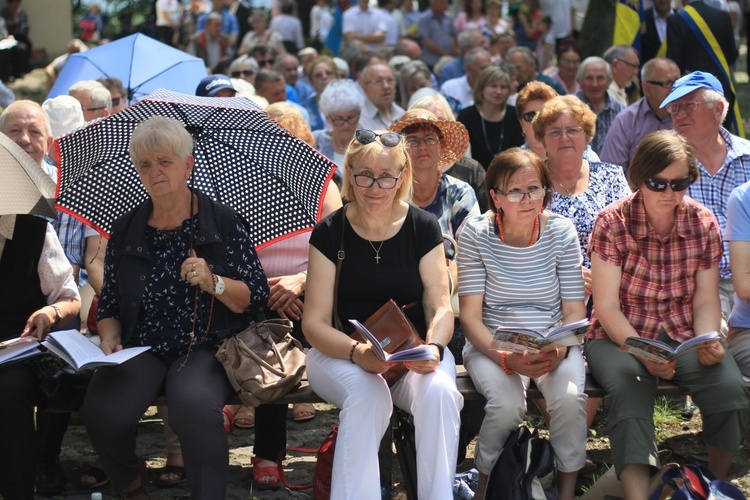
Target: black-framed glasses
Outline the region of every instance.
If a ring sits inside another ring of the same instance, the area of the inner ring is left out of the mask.
[[[270,66],[274,64],[275,60],[273,59],[256,59],[256,63],[257,62],[259,66]]]
[[[516,203],[520,202],[527,196],[532,200],[540,200],[544,198],[547,192],[547,190],[543,188],[539,188],[533,189],[527,192],[516,192],[506,193],[501,190],[497,188],[494,188],[495,192],[506,197],[508,201],[512,203]]]
[[[666,80],[664,81],[646,81],[646,83],[668,89],[670,89],[673,87],[675,80]]]
[[[704,101],[687,101],[689,102],[677,103],[672,103],[666,106],[665,110],[666,109],[670,115],[675,115],[683,111],[688,114],[694,112],[698,106],[704,104],[712,106],[714,104]]]
[[[332,124],[336,126],[340,126],[346,124],[354,123],[355,125],[359,119],[359,114],[346,117],[330,118]]]
[[[366,188],[370,188],[373,184],[377,183],[378,187],[382,189],[392,189],[395,187],[400,175],[395,177],[389,175],[385,175],[378,178],[372,176],[368,174],[353,174],[355,184],[359,187]]]
[[[567,135],[571,139],[578,137],[583,131],[582,127],[572,126],[574,127],[568,127],[564,129],[557,128],[549,130],[545,133],[545,136],[550,139],[557,140],[562,138],[563,134]]]
[[[643,185],[650,190],[656,192],[664,192],[668,186],[673,190],[671,191],[680,192],[686,190],[692,182],[690,176],[672,180],[661,179],[656,177],[648,178]]]
[[[365,145],[369,144],[377,140],[378,136],[380,138],[380,142],[383,146],[391,148],[395,147],[400,144],[403,139],[402,135],[392,132],[377,133],[371,130],[364,129],[360,129],[355,132],[355,138],[360,144]],[[364,188],[368,186],[360,186]]]
[[[538,114],[538,111],[528,111],[530,112],[526,112],[521,115],[521,118],[528,123],[531,123],[536,115]]]
[[[632,68],[638,70],[639,68],[639,66],[640,65],[631,63],[623,59],[619,58],[616,58],[614,59]]]
[[[255,75],[255,71],[251,69],[247,69],[245,70],[232,71],[231,75],[234,79],[235,78],[249,77]]]

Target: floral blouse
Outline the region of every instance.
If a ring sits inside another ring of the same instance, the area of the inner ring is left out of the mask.
[[[590,162],[589,182],[586,191],[574,196],[564,196],[553,190],[553,196],[550,206],[551,211],[565,216],[572,220],[577,231],[583,260],[583,265],[589,269],[591,264],[587,252],[589,237],[593,229],[595,219],[599,212],[611,203],[631,194],[631,190],[623,172],[622,167],[604,162]]]

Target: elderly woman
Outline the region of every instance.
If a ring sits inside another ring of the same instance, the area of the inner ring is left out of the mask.
[[[241,55],[232,61],[228,69],[229,77],[237,79],[242,79],[254,86],[256,76],[259,70],[257,61],[253,58],[246,55]]]
[[[526,391],[532,379],[548,401],[551,417],[549,428],[558,470],[558,492],[561,499],[573,499],[577,472],[585,463],[586,430],[584,381],[585,373],[581,348],[577,346],[533,354],[520,354],[496,350],[493,346],[493,333],[499,327],[519,327],[542,331],[559,324],[567,324],[586,318],[580,253],[575,228],[569,219],[544,209],[551,197],[551,178],[542,158],[531,152],[515,148],[495,156],[485,178],[491,210],[481,216],[468,220],[459,238],[460,251],[458,255],[460,318],[467,343],[463,354],[464,364],[478,390],[486,399],[485,414],[475,453],[475,463],[479,472],[479,481],[474,499],[483,499],[488,477],[511,430],[521,424],[526,408]]]
[[[346,150],[354,135],[364,103],[364,96],[353,81],[347,80],[336,80],[327,85],[320,97],[319,108],[330,128],[316,130],[312,133],[317,143],[316,149],[336,164],[338,168],[334,175],[334,179],[338,185],[341,185],[341,180],[344,169],[344,161]]]
[[[480,74],[474,86],[473,93],[475,104],[460,111],[456,119],[465,125],[471,139],[471,145],[472,157],[478,161],[486,170],[495,155],[503,150],[513,147],[520,146],[524,143],[522,130],[515,116],[515,108],[506,103],[510,94],[511,80],[509,75],[497,66],[492,65],[484,69]]]
[[[242,39],[238,53],[241,54],[247,54],[255,47],[259,45],[265,45],[273,48],[280,54],[285,54],[286,50],[281,35],[277,32],[269,29],[269,20],[267,11],[263,9],[255,9],[247,19],[252,29]]]
[[[303,330],[312,347],[307,358],[307,375],[314,392],[342,409],[333,466],[331,498],[379,499],[381,494],[377,455],[380,441],[389,424],[393,404],[413,414],[416,430],[418,493],[420,498],[453,499],[452,484],[455,471],[462,398],[455,385],[455,364],[451,352],[443,347],[451,340],[453,325],[441,232],[433,216],[405,202],[412,185],[411,161],[401,136],[392,132],[359,130],[347,151],[342,194],[352,202],[320,222],[311,235],[308,280]],[[427,344],[423,347],[434,355],[434,360],[405,362],[408,372],[390,388],[381,374],[391,366],[376,357],[372,347],[351,339],[353,329],[347,320],[351,318],[364,321],[391,298],[400,305],[415,304],[404,311]],[[344,256],[337,279],[337,255]]]
[[[417,60],[413,60],[402,66],[398,73],[398,82],[401,106],[407,108],[411,98],[417,90],[424,88],[433,88],[432,74],[427,66],[423,61]]]
[[[130,346],[151,346],[151,350],[121,365],[101,368],[95,372],[86,397],[87,430],[115,490],[130,498],[145,498],[145,462],[139,462],[135,452],[135,424],[155,398],[161,394],[168,396],[169,420],[181,441],[191,494],[203,498],[225,498],[228,469],[228,448],[223,419],[223,405],[233,392],[220,363],[214,358],[217,343],[246,326],[268,298],[268,283],[247,232],[246,222],[232,210],[187,187],[194,165],[192,137],[178,121],[157,116],[140,124],[133,133],[130,148],[131,159],[150,199],[115,222],[105,256],[104,283],[99,301],[98,330],[105,355]]]
[[[315,93],[311,94],[305,101],[301,103],[308,111],[310,118],[310,128],[314,131],[326,128],[326,124],[325,117],[319,109],[319,103],[322,93],[328,84],[337,79],[337,67],[333,60],[327,56],[321,56],[312,60],[306,67],[305,72],[309,79]]]
[[[719,224],[709,210],[685,195],[685,191],[700,175],[691,149],[684,138],[671,131],[659,131],[644,138],[636,150],[629,172],[631,182],[639,191],[609,206],[597,216],[589,245],[596,303],[586,348],[591,372],[607,393],[609,434],[615,467],[628,499],[646,499],[650,474],[659,466],[653,419],[653,410],[657,379],[673,380],[696,401],[703,418],[703,440],[707,443],[709,468],[720,479],[726,478],[735,452],[742,441],[749,410],[746,388],[737,365],[719,341],[688,351],[665,364],[646,360],[621,351],[620,347],[628,337],[645,337],[659,340],[675,347],[697,335],[720,330],[721,312],[718,290],[718,265],[723,251]]]

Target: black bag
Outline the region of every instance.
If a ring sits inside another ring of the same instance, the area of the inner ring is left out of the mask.
[[[485,498],[501,500],[511,499],[518,500],[557,500],[556,468],[554,460],[554,453],[550,443],[547,439],[539,437],[537,430],[531,431],[524,425],[511,432],[505,443],[502,451],[489,477]]]
[[[54,412],[70,412],[77,411],[82,407],[88,386],[93,374],[93,370],[83,370],[77,371],[60,358],[51,353],[44,353],[31,359],[39,380],[40,394],[38,404],[39,411]]]

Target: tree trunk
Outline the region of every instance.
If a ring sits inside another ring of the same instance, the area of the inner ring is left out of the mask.
[[[601,56],[607,48],[611,47],[614,33],[615,7],[616,0],[590,0],[587,11],[585,16],[579,41],[579,47],[583,58],[591,56]]]

